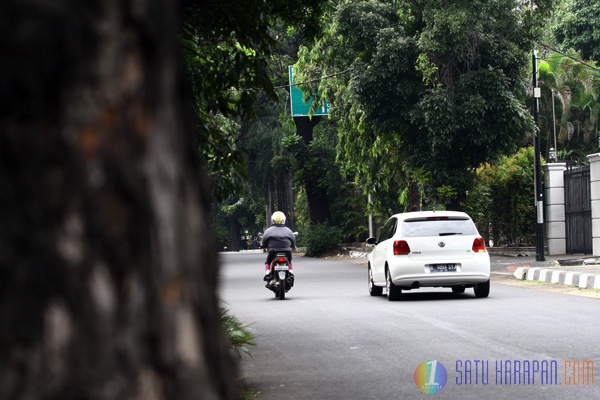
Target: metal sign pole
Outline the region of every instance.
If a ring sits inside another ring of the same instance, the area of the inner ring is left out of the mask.
[[[533,77],[533,88],[534,92],[533,105],[533,114],[536,128],[534,138],[534,153],[535,181],[536,215],[536,261],[545,261],[544,250],[544,224],[543,207],[544,205],[543,198],[541,164],[540,154],[539,105],[539,100],[541,96],[541,91],[538,86],[537,73],[537,61],[536,52],[534,48],[532,57]]]

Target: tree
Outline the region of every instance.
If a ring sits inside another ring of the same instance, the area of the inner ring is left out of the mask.
[[[285,153],[294,160],[293,170],[295,171],[294,178],[298,201],[296,207],[297,228],[300,232],[299,243],[306,248],[306,256],[317,256],[334,249],[342,242],[346,243],[358,241],[360,236],[365,233],[367,222],[363,212],[368,200],[354,189],[354,185],[343,177],[337,164],[335,150],[337,138],[334,121],[329,119],[321,119],[307,140],[298,133],[287,136],[284,140]],[[303,121],[308,122],[309,118],[304,116]],[[322,197],[318,197],[319,192]]]
[[[0,66],[3,94],[0,115],[0,216],[0,321],[0,392],[7,398],[19,399],[220,398],[236,399],[235,367],[220,329],[216,295],[217,257],[211,238],[207,211],[210,199],[205,179],[201,176],[193,146],[191,125],[177,42],[178,16],[176,2],[147,0],[131,3],[104,1],[4,2],[0,6],[3,34],[0,47],[6,58]]]
[[[540,85],[543,94],[542,98],[544,102],[542,111],[547,115],[546,120],[550,122],[546,128],[550,133],[552,129],[551,123],[555,122],[558,126],[557,133],[557,145],[563,160],[569,159],[576,163],[585,162],[586,156],[597,148],[596,143],[598,127],[598,117],[600,113],[599,94],[599,73],[593,69],[592,60],[584,64],[577,61],[579,56],[573,49],[567,53],[554,52],[548,56],[547,60],[540,63],[539,68]],[[555,113],[559,114],[555,121],[551,102],[558,98],[559,102],[555,106]],[[554,147],[554,141],[547,147]]]
[[[306,191],[311,223],[316,224],[328,222],[331,218],[330,203],[327,188],[322,182],[322,175],[326,172],[319,162],[321,161],[315,156],[312,145],[314,138],[314,128],[320,121],[322,117],[295,117],[294,121],[297,128],[297,134],[303,140],[296,143],[301,144],[302,150],[297,153],[297,159],[302,173],[299,175]]]
[[[572,90],[568,83],[571,68],[573,64],[573,60],[558,53],[553,53],[548,57],[547,61],[542,61],[539,65],[538,69],[539,73],[539,84],[544,95],[542,96],[543,110],[546,116],[545,120],[549,122],[546,129],[554,133],[555,127],[551,125],[556,123],[556,109],[558,108],[559,113],[566,117],[571,106]],[[567,128],[567,118],[560,117],[559,120],[565,121],[560,123],[559,129],[564,133]],[[560,100],[557,107],[555,100]],[[547,146],[554,147],[554,144]]]
[[[563,49],[567,49],[572,48],[581,53],[583,58],[587,60],[591,60],[600,61],[600,28],[597,23],[600,18],[600,4],[594,0],[564,0],[557,9],[555,17],[556,22],[553,28],[554,36]]]
[[[526,81],[523,74],[530,62],[530,54],[541,16],[551,9],[551,1],[545,1],[532,11],[511,0],[498,0],[486,2],[459,1],[449,3],[445,1],[411,2],[358,1],[340,2],[332,15],[329,33],[311,50],[305,49],[297,66],[299,80],[304,81],[350,69],[349,74],[321,80],[317,91],[327,98],[340,121],[340,157],[356,167],[357,178],[366,191],[387,192],[394,186],[402,191],[414,181],[414,175],[427,176],[433,197],[443,201],[448,208],[457,208],[472,183],[473,169],[483,162],[496,159],[502,154],[514,151],[534,130],[533,120],[524,106]]]
[[[214,121],[246,107],[253,98],[233,93],[251,81],[269,89],[259,58],[232,55],[235,66],[251,76],[246,80],[227,74],[224,65],[231,62],[219,39],[240,35],[237,41],[228,42],[246,54],[269,49],[272,42],[267,30],[270,13],[278,13],[308,28],[318,15],[309,2],[255,2],[252,7],[217,7],[203,0],[185,2],[185,6],[194,7],[203,23],[196,32],[200,43],[209,43],[206,52],[197,52],[205,68],[197,76],[208,83],[197,106],[194,125],[191,97],[200,93],[187,90],[179,50],[179,3],[161,0],[141,0],[134,2],[92,0],[85,2],[63,0],[56,2],[3,1],[0,5],[1,49],[6,58],[0,65],[2,96],[0,112],[0,327],[0,392],[9,399],[199,399],[237,399],[236,369],[221,331],[217,297],[217,256],[211,233],[208,211],[211,193],[198,161],[195,141],[228,142]]]
[[[329,100],[338,126],[338,154],[345,173],[354,175],[357,183],[366,193],[374,193],[375,208],[385,214],[390,209],[397,209],[398,199],[398,189],[404,186],[402,181],[398,182],[396,171],[405,164],[398,161],[403,148],[397,139],[396,128],[408,125],[408,111],[423,88],[411,67],[416,55],[414,40],[403,38],[404,27],[394,6],[383,2],[352,2],[339,3],[330,16],[329,29],[312,50],[303,47],[299,54],[300,58],[296,68],[298,82],[307,81],[324,76],[331,77],[320,81],[318,87],[301,87],[312,94],[320,93]],[[407,80],[402,85],[398,84],[401,75]],[[390,101],[390,99],[403,99],[398,101]]]
[[[257,159],[265,159],[265,155],[280,156],[278,146],[262,146],[263,154],[258,155],[252,146],[257,142],[252,138],[261,127],[266,129],[257,133],[263,138],[271,133],[272,144],[280,140],[273,135],[282,131],[277,118],[282,94],[287,98],[287,90],[275,90],[274,84],[279,86],[287,82],[287,66],[291,64],[288,53],[299,40],[310,41],[320,29],[319,14],[328,3],[314,0],[303,0],[291,2],[284,0],[263,1],[259,0],[244,1],[236,0],[225,2],[193,1],[187,6],[182,33],[187,70],[192,85],[199,122],[197,126],[199,151],[209,172],[215,200],[225,204],[231,230],[233,249],[238,249],[242,219],[254,212],[257,221],[264,221],[265,209],[259,210],[258,204],[276,207],[289,214],[293,209],[286,189],[291,185],[288,171],[263,167],[271,165],[270,159],[260,165],[256,164]],[[230,208],[236,204],[235,212]]]
[[[227,129],[231,124],[224,124],[223,119],[233,120],[234,125],[240,123],[240,119],[255,117],[255,104],[258,96],[263,92],[275,100],[276,95],[270,73],[269,62],[277,43],[275,26],[295,27],[301,36],[311,38],[320,31],[319,16],[326,3],[314,0],[300,0],[292,2],[285,0],[233,0],[225,2],[217,2],[205,0],[187,0],[181,32],[187,73],[193,92],[197,121],[198,148],[212,179],[214,194],[219,200],[223,200],[240,189],[247,177],[242,150],[237,145],[240,129]]]
[[[229,233],[226,243],[227,248],[235,251],[240,250],[240,237],[245,235],[246,229],[251,236],[255,236],[265,228],[267,220],[265,215],[271,215],[276,202],[278,209],[289,215],[287,196],[275,196],[275,182],[277,178],[284,181],[282,189],[290,185],[288,175],[289,161],[283,157],[285,171],[279,169],[275,157],[280,157],[282,147],[278,136],[288,132],[279,122],[279,114],[285,99],[282,95],[276,100],[269,99],[266,95],[260,94],[254,107],[256,111],[252,117],[240,118],[239,128],[234,137],[238,137],[234,148],[242,154],[242,167],[247,173],[246,178],[224,198],[213,198],[214,208],[221,218],[215,220],[218,224],[222,224],[228,229]]]

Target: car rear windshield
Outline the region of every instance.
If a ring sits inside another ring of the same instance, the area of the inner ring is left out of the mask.
[[[402,237],[442,236],[461,235],[477,235],[478,233],[474,224],[470,219],[462,217],[432,217],[425,219],[413,219],[405,220],[402,225]]]

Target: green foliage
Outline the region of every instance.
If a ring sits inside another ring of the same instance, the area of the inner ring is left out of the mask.
[[[530,63],[530,52],[539,27],[552,8],[552,0],[538,1],[537,8],[522,8],[516,0],[498,0],[482,2],[460,1],[395,2],[354,0],[339,3],[331,15],[327,34],[311,49],[302,49],[296,67],[297,79],[305,81],[351,68],[350,73],[319,81],[319,87],[310,91],[325,93],[339,122],[338,159],[367,193],[376,193],[374,204],[381,210],[399,207],[400,194],[411,184],[411,170],[427,171],[431,203],[442,202],[454,207],[472,185],[472,170],[483,162],[496,160],[500,155],[515,151],[524,139],[534,134],[533,120],[522,102],[528,82],[523,75]],[[455,190],[437,190],[444,185],[451,185]],[[395,199],[393,203],[383,199]]]
[[[481,234],[487,239],[493,238],[495,245],[530,245],[534,243],[535,233],[534,187],[534,153],[532,147],[525,147],[512,156],[503,156],[498,163],[484,165],[477,170],[477,183],[463,204],[465,211],[470,214],[476,223]]]
[[[482,167],[478,170],[477,177],[478,181],[469,191],[465,199],[461,205],[464,212],[470,215],[477,227],[479,232],[488,243],[492,237],[492,233],[491,229],[492,225],[492,220],[495,213],[492,194],[490,186],[482,177],[483,173],[482,170],[486,167]],[[495,245],[500,245],[499,241],[495,241]],[[487,169],[492,166],[486,165]]]
[[[586,65],[576,61],[581,58],[577,52],[571,50],[563,54],[555,52],[548,55],[539,65],[539,83],[542,94],[540,110],[542,116],[540,132],[548,132],[545,139],[546,149],[553,147],[557,148],[561,156],[560,160],[580,164],[587,161],[586,155],[596,151],[598,147],[598,137],[600,110],[600,73]],[[586,63],[593,66],[593,60]],[[556,146],[553,141],[556,134]],[[549,154],[547,149],[544,154]]]
[[[454,89],[447,88],[432,91],[423,97],[415,110],[415,120],[428,132],[422,139],[426,146],[418,146],[421,155],[413,164],[431,172],[433,186],[448,184],[454,185],[457,194],[466,192],[470,186],[469,170],[486,161],[497,159],[502,153],[514,151],[525,135],[533,132],[534,127],[532,118],[519,100],[511,91],[508,79],[501,70],[481,70],[476,72],[466,73],[457,78]]]
[[[291,62],[288,53],[295,53],[298,45],[294,40],[311,40],[320,30],[320,15],[327,6],[326,2],[311,0],[300,0],[292,2],[285,0],[236,0],[209,3],[198,0],[184,1],[183,20],[180,29],[180,42],[188,79],[188,85],[195,101],[193,105],[197,142],[196,150],[208,173],[213,191],[213,200],[220,203],[220,207],[214,207],[213,219],[218,226],[219,247],[227,245],[231,248],[238,248],[241,228],[255,234],[265,222],[265,207],[273,178],[271,159],[282,150],[276,136],[286,129],[278,119],[280,112],[287,105],[287,90],[274,89],[274,83],[280,85],[287,82],[287,74],[282,73]],[[293,40],[281,40],[280,35],[292,32]],[[229,238],[225,240],[225,232],[229,232]]]
[[[440,84],[433,78],[438,72],[438,67],[433,63],[429,60],[426,54],[419,54],[416,61],[415,66],[416,71],[422,74],[424,85],[432,87],[439,87]]]
[[[283,155],[279,155],[272,158],[271,162],[271,166],[272,166],[274,171],[289,171],[291,168],[291,161],[289,157]]]
[[[194,109],[196,115],[197,149],[208,170],[213,185],[214,195],[220,201],[232,194],[239,193],[247,176],[242,150],[236,146],[240,139],[239,120],[255,115],[255,104],[261,93],[265,93],[272,99],[277,98],[269,72],[268,62],[277,44],[276,38],[271,35],[276,25],[293,26],[306,37],[312,37],[319,32],[319,16],[328,3],[312,0],[299,0],[292,2],[285,0],[235,0],[209,3],[198,0],[185,1],[184,17],[181,28],[181,46],[190,87],[195,100]]]
[[[242,393],[242,400],[252,400],[257,399],[260,393],[260,392],[257,393],[247,390]]]
[[[306,256],[313,257],[317,257],[337,248],[342,236],[342,233],[340,228],[332,226],[328,223],[324,223],[311,226],[301,231],[299,238],[301,240],[299,245],[306,247]]]
[[[412,66],[417,54],[414,40],[403,36],[404,28],[397,7],[379,2],[354,2],[338,9],[338,14],[334,15],[334,28],[330,51],[323,62],[316,60],[319,65],[340,65],[339,69],[351,65],[353,69],[349,77],[344,75],[322,83],[323,93],[331,93],[331,100],[336,103],[333,109],[338,122],[338,136],[337,153],[345,175],[354,179],[365,195],[372,194],[373,208],[382,214],[399,208],[399,194],[406,186],[406,163],[402,159],[410,149],[404,143],[397,129],[403,129],[410,117],[409,112],[423,86]],[[370,31],[369,20],[376,16],[379,24]],[[354,25],[360,25],[363,30],[357,32],[357,38],[352,38]],[[329,57],[335,57],[331,63],[327,61]]]
[[[232,356],[237,359],[241,359],[245,355],[250,355],[250,346],[254,346],[255,332],[250,327],[250,325],[244,324],[236,317],[230,314],[226,308],[221,306],[219,309],[221,320],[221,326],[226,338],[227,338]]]
[[[303,169],[298,171],[299,176],[305,181],[311,179],[317,182],[318,186],[331,191],[338,187],[340,182],[339,175],[339,168],[335,163],[335,139],[323,132],[323,130],[317,130],[315,137],[308,146],[309,155],[304,164]]]
[[[456,190],[453,186],[449,185],[443,185],[439,187],[438,187],[436,191],[437,193],[435,194],[437,194],[436,198],[440,199],[440,200],[442,204],[446,204],[456,197]]]
[[[313,139],[307,144],[299,135],[294,134],[283,139],[285,154],[295,161],[294,169],[294,180],[297,191],[301,196],[302,201],[296,203],[296,212],[299,224],[304,225],[315,222],[308,222],[310,213],[308,209],[306,186],[310,184],[326,193],[329,206],[330,218],[326,219],[333,225],[338,226],[344,225],[351,226],[355,233],[355,225],[363,225],[362,220],[365,212],[364,207],[357,209],[353,207],[352,199],[357,193],[353,192],[353,185],[345,180],[336,161],[336,154],[335,150],[337,139],[334,122],[330,120],[323,120],[314,128]]]
[[[232,244],[231,242],[230,233],[227,227],[224,223],[216,223],[215,224],[213,220],[212,226],[213,234],[217,249],[222,250],[226,247],[230,249]]]
[[[600,19],[600,5],[597,1],[585,0],[564,0],[558,9],[555,17],[556,23],[553,28],[554,35],[562,48],[567,49],[572,48],[581,53],[584,59],[593,60],[600,62],[600,27],[598,23]]]

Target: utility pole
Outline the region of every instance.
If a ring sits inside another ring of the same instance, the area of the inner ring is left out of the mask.
[[[536,261],[545,261],[544,250],[544,223],[543,208],[544,204],[543,197],[541,163],[540,154],[539,103],[541,95],[541,91],[538,86],[537,73],[537,59],[535,47],[532,54],[533,80],[533,89],[534,93],[533,102],[533,114],[536,128],[534,138],[534,147],[535,189],[536,221]]]

